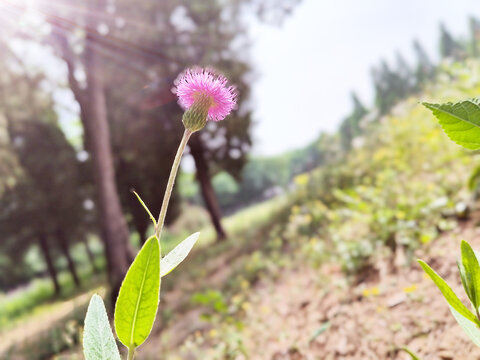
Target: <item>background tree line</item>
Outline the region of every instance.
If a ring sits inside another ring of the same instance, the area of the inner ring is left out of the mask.
[[[250,157],[252,123],[248,83],[251,72],[248,56],[248,41],[241,15],[246,11],[255,13],[264,21],[278,23],[293,10],[298,1],[289,0],[264,2],[251,0],[209,1],[170,0],[161,2],[116,0],[90,0],[75,5],[66,0],[42,1],[36,11],[47,29],[34,38],[21,28],[1,33],[2,58],[0,126],[0,224],[1,231],[0,287],[8,289],[41,273],[49,274],[59,293],[58,268],[66,268],[77,285],[82,282],[71,248],[82,247],[95,271],[103,263],[97,259],[89,241],[91,235],[98,235],[104,244],[107,272],[112,286],[117,288],[134,254],[129,234],[136,231],[142,241],[146,238],[149,222],[130,190],[135,189],[146,199],[153,212],[159,211],[170,166],[182,131],[181,112],[171,91],[177,74],[188,65],[212,65],[226,73],[240,90],[239,108],[227,122],[209,124],[207,130],[192,139],[189,149],[195,164],[195,174],[185,174],[174,196],[167,221],[171,223],[179,215],[181,198],[206,206],[220,241],[227,236],[220,222],[221,215],[285,191],[297,175],[339,158],[339,151],[348,152],[367,124],[376,122],[399,101],[421,90],[425,83],[434,77],[439,65],[432,62],[419,42],[413,42],[417,61],[413,67],[398,53],[395,66],[383,61],[371,71],[375,91],[374,116],[353,92],[352,111],[343,121],[337,134],[321,134],[318,139],[304,148],[273,157]],[[12,38],[28,46],[32,43],[51,50],[66,66],[67,84],[79,106],[83,133],[83,143],[80,150],[67,139],[60,126],[48,80],[41,69],[31,69],[12,46]],[[440,58],[461,61],[471,56],[478,56],[479,23],[471,18],[471,38],[467,41],[457,40],[441,25]],[[42,255],[46,267],[34,268],[27,265],[32,248]],[[18,21],[26,10],[18,3],[12,3],[10,16]]]
[[[416,60],[415,64],[409,64],[401,54],[397,52],[395,63],[391,64],[383,60],[371,70],[372,86],[374,90],[373,106],[366,106],[354,91],[351,95],[352,108],[349,114],[342,120],[337,133],[333,134],[324,133],[306,147],[275,156],[261,157],[251,157],[242,171],[240,183],[226,173],[217,173],[213,179],[214,187],[219,195],[219,199],[222,211],[228,213],[263,199],[282,193],[291,186],[295,176],[307,172],[328,162],[336,162],[352,149],[355,139],[360,137],[368,126],[379,122],[383,115],[387,114],[396,104],[410,96],[420,93],[426,84],[434,79],[443,61],[463,61],[470,57],[478,57],[479,53],[478,47],[480,42],[480,22],[473,17],[469,19],[470,35],[468,39],[455,39],[444,25],[440,24],[439,52],[440,62],[435,63],[417,40],[412,43]],[[201,196],[195,186],[184,186],[184,196],[194,203],[201,203]],[[193,177],[184,180],[193,185]]]
[[[171,90],[178,74],[187,66],[212,66],[223,72],[237,85],[240,96],[238,108],[228,121],[209,124],[207,131],[193,137],[188,148],[195,165],[195,178],[199,185],[201,197],[220,240],[227,236],[221,224],[221,213],[211,179],[215,173],[226,172],[238,181],[252,144],[250,133],[252,126],[247,77],[251,75],[248,59],[248,41],[243,20],[244,14],[252,12],[262,20],[277,23],[292,11],[298,0],[258,1],[254,0],[204,1],[170,0],[166,1],[90,0],[79,2],[57,0],[37,2],[35,8],[27,8],[26,3],[8,1],[8,18],[13,23],[21,23],[26,13],[32,12],[38,20],[35,36],[30,28],[6,27],[0,35],[2,50],[0,85],[0,158],[0,193],[0,288],[6,290],[45,272],[51,277],[56,292],[60,293],[59,268],[66,267],[75,283],[80,286],[82,279],[71,251],[80,244],[88,255],[94,271],[99,267],[88,239],[97,234],[104,244],[105,266],[114,295],[134,255],[129,233],[137,232],[142,242],[146,239],[149,221],[130,190],[134,189],[145,198],[154,214],[159,211],[169,171],[183,128],[180,121],[182,113]],[[51,52],[65,66],[66,84],[78,105],[83,134],[80,149],[70,142],[60,125],[51,88],[61,84],[52,83],[42,68],[34,68],[19,53],[17,44],[21,49],[34,45]],[[172,222],[179,214],[180,196],[175,192],[167,221]],[[32,266],[32,259],[32,251],[42,255],[45,267]]]

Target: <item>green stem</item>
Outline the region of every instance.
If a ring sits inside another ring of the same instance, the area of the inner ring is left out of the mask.
[[[188,141],[192,133],[190,130],[185,130],[174,160],[168,181],[159,216],[155,230],[155,236],[160,240],[163,228],[169,202],[175,181],[175,180],[181,160],[183,154]]]
[[[128,355],[127,360],[132,360],[134,359],[135,351],[135,347],[133,346],[131,347],[129,347],[128,351]]]

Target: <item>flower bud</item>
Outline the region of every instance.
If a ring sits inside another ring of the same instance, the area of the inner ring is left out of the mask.
[[[203,94],[198,94],[195,96],[195,100],[192,106],[189,107],[185,112],[183,116],[182,121],[186,129],[192,132],[198,131],[202,129],[206,125],[208,116],[208,112],[212,102],[211,97]]]

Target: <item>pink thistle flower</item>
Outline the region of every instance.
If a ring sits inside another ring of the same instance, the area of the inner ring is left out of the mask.
[[[208,108],[208,120],[217,121],[223,120],[234,109],[237,100],[235,87],[231,86],[227,86],[227,79],[223,76],[210,69],[192,68],[194,69],[188,69],[177,78],[175,92],[179,98],[179,103],[186,111],[196,103],[200,103],[207,104]]]

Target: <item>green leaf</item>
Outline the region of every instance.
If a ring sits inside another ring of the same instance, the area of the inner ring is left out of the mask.
[[[470,299],[472,298],[471,289],[470,289],[466,274],[465,268],[462,262],[458,261],[457,262],[457,266],[459,270],[460,275],[462,284],[464,289],[467,294],[468,298]]]
[[[469,190],[473,192],[474,191],[476,190],[479,184],[480,180],[480,165],[478,166],[476,166],[470,175],[468,181],[468,186]]]
[[[157,223],[155,218],[150,211],[147,206],[138,194],[134,191],[132,191],[137,198],[140,203],[144,208],[148,214],[154,225],[155,226],[157,226]]]
[[[462,278],[462,282],[469,298],[471,300],[476,312],[480,305],[480,266],[477,258],[472,248],[466,241],[461,241],[461,249],[463,269],[462,267],[460,271]]]
[[[102,298],[98,295],[95,294],[91,299],[89,304],[85,321],[83,340],[83,345],[84,355],[86,360],[120,360],[120,356],[108,319],[104,304]]]
[[[186,258],[198,239],[200,234],[199,232],[198,232],[191,235],[183,241],[178,245],[163,258],[161,259],[160,268],[160,273],[162,277],[170,273],[174,269]]]
[[[465,317],[457,311],[452,307],[450,305],[450,309],[453,315],[458,323],[463,329],[468,336],[475,344],[475,345],[480,346],[480,330],[477,324],[472,322],[472,321]]]
[[[309,342],[311,342],[324,332],[328,330],[330,328],[331,324],[328,320],[327,322],[325,322],[318,328],[315,331],[309,340]]]
[[[449,305],[461,315],[479,326],[480,322],[472,312],[463,304],[443,278],[442,278],[427,264],[421,260],[417,260],[423,269],[430,277],[441,291]]]
[[[120,289],[115,309],[115,327],[119,340],[130,349],[135,348],[142,344],[146,339],[150,333],[155,319],[159,301],[160,279],[160,245],[158,240],[155,236],[151,236],[146,242],[136,257],[129,269]]]
[[[423,105],[432,111],[434,115],[438,119],[440,124],[451,140],[464,147],[473,150],[480,149],[480,103],[478,99],[472,99],[454,103],[449,102],[444,104],[433,104],[424,102]]]
[[[411,350],[406,347],[402,347],[401,350],[402,350],[409,354],[412,360],[420,360],[420,358],[414,354]]]

